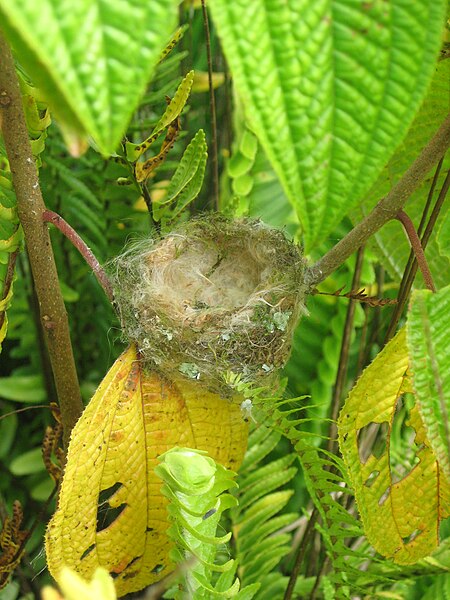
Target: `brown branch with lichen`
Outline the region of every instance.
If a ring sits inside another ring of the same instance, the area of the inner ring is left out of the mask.
[[[64,429],[64,442],[66,446],[72,429],[83,409],[70,339],[68,319],[59,286],[59,282],[47,227],[43,220],[42,216],[46,208],[41,193],[36,166],[33,157],[22,107],[22,101],[13,59],[8,44],[0,33],[0,109],[2,120],[2,131],[11,170],[19,217],[22,225],[39,303],[41,319],[50,357],[56,388],[61,410],[61,416]]]
[[[333,272],[374,234],[389,221],[395,218],[413,192],[417,189],[429,171],[444,155],[450,145],[450,113],[441,126],[410,167],[403,176],[383,199],[379,201],[373,210],[341,240],[315,264],[307,272],[308,283],[311,287],[316,285],[325,279]]]

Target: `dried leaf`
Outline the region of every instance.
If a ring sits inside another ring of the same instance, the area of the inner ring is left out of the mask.
[[[344,286],[332,293],[319,291],[316,289],[311,292],[315,295],[325,295],[339,297],[343,297],[347,298],[363,303],[365,303],[372,307],[391,305],[398,303],[396,299],[383,298],[379,298],[375,296],[367,296],[364,288],[360,290],[353,290],[344,294],[341,293],[345,286]]]
[[[0,556],[0,590],[7,584],[10,575],[20,562],[25,551],[24,543],[29,533],[20,529],[23,518],[23,514],[20,502],[16,500],[13,505],[13,513],[12,517],[7,517],[3,523],[3,527],[0,533],[0,548],[2,552]]]
[[[155,169],[163,163],[174,144],[178,135],[180,128],[180,121],[177,117],[169,126],[164,140],[159,153],[155,156],[143,162],[136,162],[135,169],[136,180],[140,183],[146,180]]]

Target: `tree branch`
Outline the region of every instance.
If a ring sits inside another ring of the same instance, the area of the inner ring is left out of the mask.
[[[401,210],[410,196],[418,187],[431,168],[441,159],[450,145],[450,113],[439,129],[417,158],[403,176],[391,190],[374,208],[369,214],[313,266],[309,270],[307,274],[307,283],[311,286],[316,285],[325,279],[387,222],[395,217],[399,210]]]
[[[49,352],[58,397],[60,405],[62,422],[64,429],[64,444],[67,446],[71,430],[78,419],[83,409],[70,339],[67,315],[59,286],[59,282],[47,227],[42,218],[45,208],[39,184],[37,169],[33,157],[22,107],[22,100],[13,59],[8,45],[0,32],[0,114],[2,118],[2,130],[16,196],[18,212],[23,229],[31,267],[36,287],[41,319]]]

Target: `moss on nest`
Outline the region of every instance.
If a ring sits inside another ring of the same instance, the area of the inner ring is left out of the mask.
[[[212,390],[227,394],[224,376],[229,371],[241,375],[244,381],[260,383],[285,364],[289,354],[293,331],[303,307],[305,288],[303,280],[304,266],[301,249],[286,239],[283,233],[254,220],[233,220],[216,215],[191,220],[159,240],[146,240],[135,245],[114,261],[113,279],[115,299],[125,336],[136,343],[143,360],[147,366],[172,379],[176,375],[196,379]]]

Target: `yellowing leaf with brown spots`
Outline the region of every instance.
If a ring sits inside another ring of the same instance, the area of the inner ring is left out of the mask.
[[[247,445],[247,425],[243,420],[240,405],[205,391],[193,381],[171,383],[141,369],[134,347],[129,347],[113,365],[73,430],[57,509],[49,525],[46,536],[46,548],[49,571],[57,581],[63,566],[71,567],[87,580],[91,579],[97,567],[102,566],[113,576],[119,596],[141,589],[168,574],[172,568],[169,558],[171,543],[167,537],[166,499],[160,493],[161,481],[154,474],[158,456],[176,445],[205,450],[218,462],[235,470],[239,467]]]
[[[338,423],[340,448],[349,472],[367,538],[378,552],[400,564],[411,564],[432,553],[439,544],[439,523],[450,514],[450,491],[439,472],[439,466],[429,442],[416,404],[410,407],[405,425],[413,429],[414,442],[410,439],[411,448],[416,448],[412,468],[405,469],[406,459],[393,469],[393,439],[396,435],[395,420],[400,408],[405,409],[403,394],[413,392],[408,372],[409,361],[405,330],[401,330],[391,341],[364,372],[350,394],[341,412]]]

